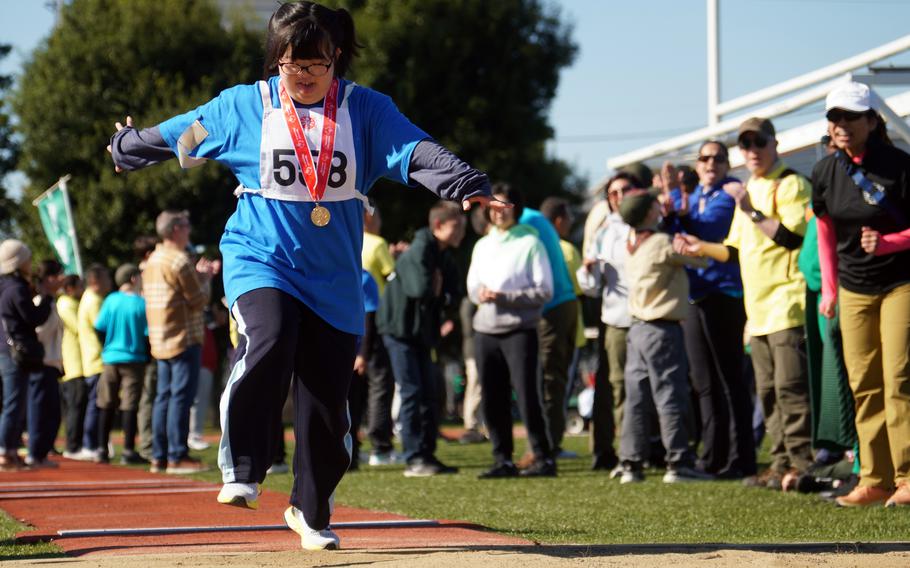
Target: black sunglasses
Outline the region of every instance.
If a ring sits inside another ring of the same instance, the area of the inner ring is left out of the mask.
[[[758,149],[762,149],[766,147],[768,143],[768,139],[763,136],[748,137],[744,136],[738,140],[738,145],[742,150],[749,151],[753,145]]]
[[[841,109],[832,109],[825,114],[828,121],[835,124],[843,120],[847,122],[855,122],[864,116],[864,113],[843,110]]]
[[[700,155],[696,157],[697,161],[701,162],[706,163],[712,160],[718,164],[722,164],[727,162],[727,158],[719,153],[715,155]]]

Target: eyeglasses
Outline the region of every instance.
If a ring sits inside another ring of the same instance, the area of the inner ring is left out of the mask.
[[[737,142],[741,150],[746,151],[750,150],[753,146],[757,149],[762,149],[766,147],[768,143],[768,139],[763,136],[756,136],[752,137],[744,136]]]
[[[826,117],[828,121],[835,124],[840,122],[843,120],[847,122],[855,122],[864,116],[864,113],[855,112],[838,109],[833,109],[827,112]]]
[[[614,195],[621,195],[627,193],[635,188],[631,185],[610,189],[607,194]]]
[[[727,163],[728,160],[725,156],[718,154],[714,155],[701,155],[697,156],[697,161],[704,163],[706,163],[712,160],[717,164],[722,164]]]
[[[302,66],[292,62],[279,62],[278,65],[285,74],[290,75],[297,75],[304,71],[308,74],[315,77],[324,76],[332,66],[334,62],[334,58],[327,63],[316,63],[304,66]]]

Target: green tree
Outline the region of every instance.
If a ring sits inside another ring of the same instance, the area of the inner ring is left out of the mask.
[[[117,122],[131,114],[137,127],[152,126],[169,117],[197,106],[232,84],[254,81],[261,74],[262,30],[249,31],[239,21],[227,26],[213,0],[75,0],[65,5],[56,28],[25,64],[22,77],[11,99],[22,139],[19,168],[31,180],[22,202],[27,203],[64,174],[71,174],[70,193],[84,261],[112,264],[130,259],[133,238],[154,232],[154,217],[164,208],[189,209],[194,221],[194,241],[214,246],[235,203],[232,192],[237,182],[226,168],[213,163],[184,173],[175,160],[136,174],[116,174],[105,148]],[[19,207],[22,236],[42,254],[50,254],[35,209],[30,206]]]
[[[493,181],[505,180],[519,187],[533,206],[549,195],[572,195],[583,187],[583,181],[572,174],[568,165],[545,154],[545,143],[554,133],[546,117],[558,85],[560,70],[572,63],[578,47],[571,40],[572,27],[562,22],[557,9],[539,0],[336,0],[354,14],[359,41],[366,46],[352,65],[352,79],[391,96],[402,112],[431,136],[476,167],[488,173]],[[407,231],[426,224],[425,213],[434,196],[380,181],[371,193],[383,207],[386,235],[395,238],[406,236]]]
[[[10,197],[4,183],[6,175],[12,171],[18,158],[18,148],[13,138],[11,121],[4,100],[4,95],[13,83],[10,76],[0,75],[0,235],[10,234],[11,228],[11,221],[15,207],[15,203]],[[0,61],[8,56],[11,50],[11,45],[5,44],[0,44]]]

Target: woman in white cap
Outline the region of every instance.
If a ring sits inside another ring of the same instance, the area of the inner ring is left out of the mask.
[[[885,125],[875,108],[874,96],[866,85],[850,82],[835,88],[826,99],[827,130],[838,150],[817,163],[812,173],[812,202],[817,221],[822,282],[821,313],[831,318],[839,308],[845,362],[856,405],[856,424],[860,453],[860,484],[848,494],[837,498],[839,506],[910,505],[910,292],[910,159],[910,155],[894,147],[887,136]]]
[[[0,324],[0,374],[2,378],[3,405],[0,417],[0,471],[13,471],[25,466],[16,453],[21,443],[26,408],[29,374],[43,371],[44,350],[36,334],[36,328],[48,319],[54,301],[52,295],[39,290],[40,299],[37,305],[32,301],[36,293],[28,282],[31,275],[31,252],[25,244],[15,239],[9,239],[0,243]]]

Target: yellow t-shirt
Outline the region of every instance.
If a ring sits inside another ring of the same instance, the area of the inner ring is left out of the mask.
[[[103,297],[90,289],[86,289],[79,303],[78,312],[78,331],[82,362],[82,369],[85,377],[89,377],[100,374],[102,370],[102,363],[101,356],[102,346],[95,330],[94,325],[101,308]]]
[[[567,266],[569,271],[570,277],[576,297],[581,296],[583,292],[577,281],[576,272],[582,265],[582,260],[581,255],[577,248],[570,242],[560,239],[560,246]],[[581,307],[579,302],[578,317],[576,328],[575,347],[581,347],[585,345],[584,326],[581,311]]]
[[[60,295],[56,303],[58,314],[63,325],[63,335],[61,347],[64,373],[62,380],[66,381],[76,378],[83,377],[82,357],[78,329],[78,310],[79,302],[71,296]]]
[[[805,280],[798,267],[799,249],[789,250],[775,243],[760,230],[747,215],[737,208],[728,236],[724,244],[738,249],[744,292],[744,301],[748,319],[748,332],[754,336],[761,336],[803,325],[805,321]],[[811,186],[803,176],[790,175],[776,182],[786,166],[782,161],[764,177],[751,177],[746,186],[753,207],[768,217],[777,219],[794,234],[805,235],[807,224],[805,212],[811,196]]]
[[[365,232],[363,237],[362,260],[363,268],[369,272],[376,282],[381,296],[384,290],[386,279],[394,270],[395,263],[389,251],[389,247],[387,241],[380,236]]]

